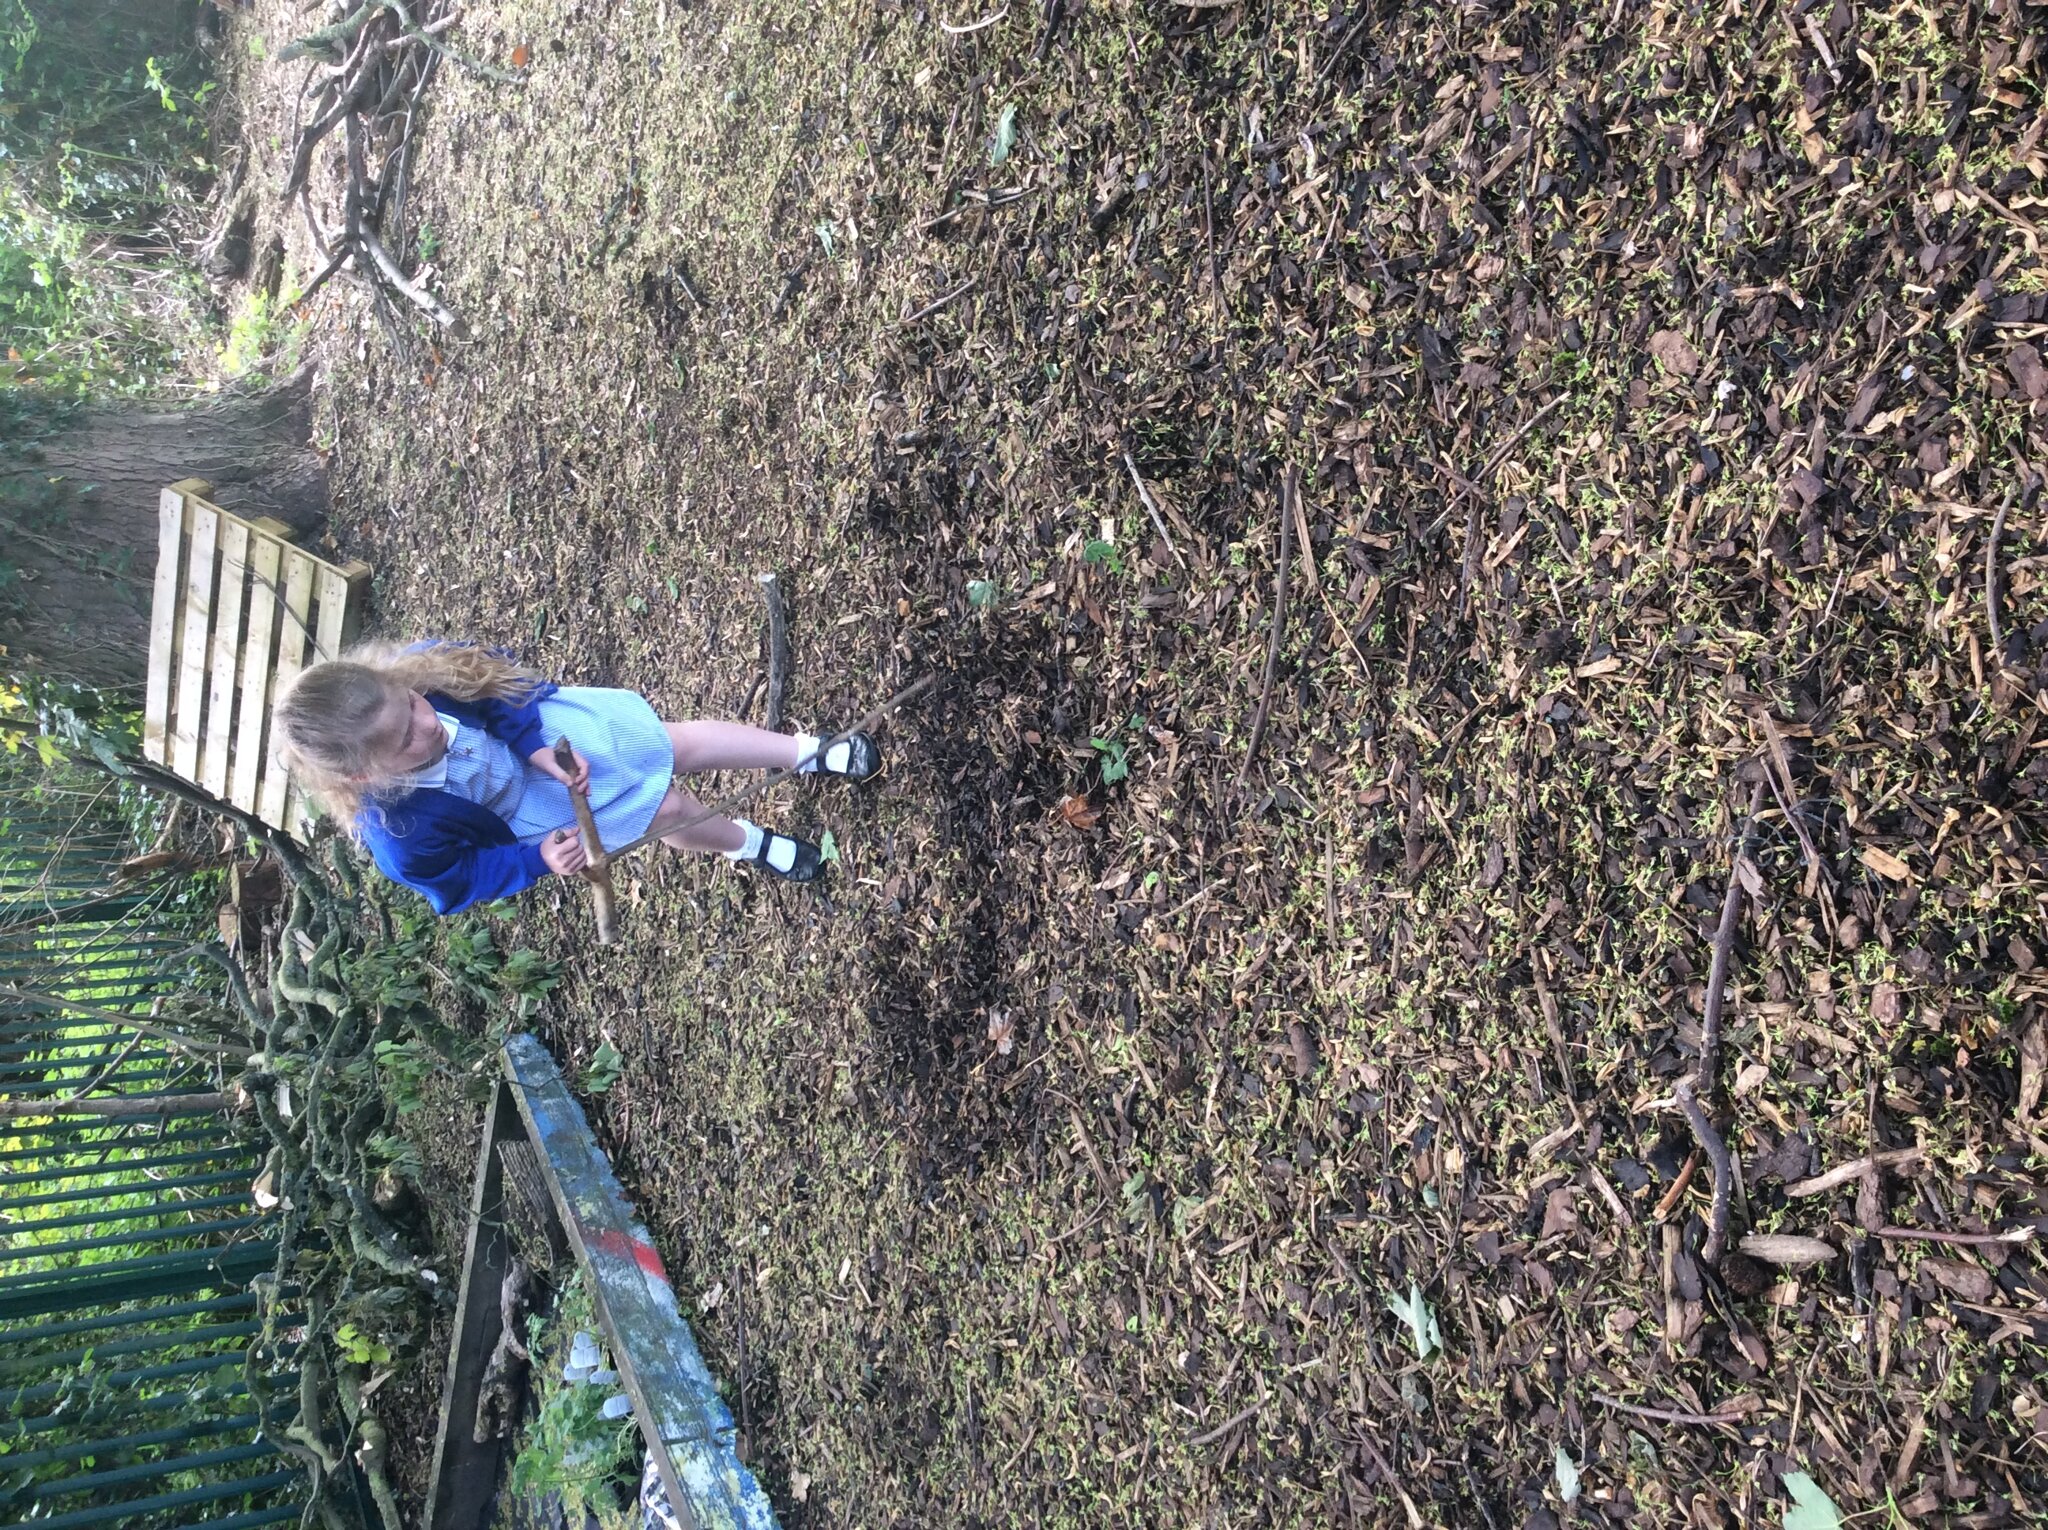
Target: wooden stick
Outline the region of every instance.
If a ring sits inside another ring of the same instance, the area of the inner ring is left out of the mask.
[[[2000,625],[1996,579],[1998,549],[2008,511],[2015,497],[2016,485],[2009,487],[1996,513],[1986,544],[1984,574],[1984,594],[1993,661],[1999,671],[2003,670],[2003,643]]]
[[[1715,936],[1702,1023],[1700,1056],[1696,1075],[1700,1091],[1711,1101],[1714,1095],[1725,988],[1732,963],[1733,946],[1743,892],[1738,870],[1766,788],[1763,780],[1754,786],[1745,822],[1735,842],[1719,925]],[[1719,1194],[1717,1169],[1717,1202]]]
[[[764,727],[771,732],[781,731],[791,661],[786,605],[778,576],[771,572],[756,576],[766,609],[768,651]]]
[[[1127,450],[1123,452],[1123,460],[1142,503],[1159,534],[1177,563],[1185,570],[1187,565],[1185,560],[1178,551],[1150,492],[1141,477],[1131,453]]]
[[[1786,1186],[1783,1193],[1789,1198],[1802,1198],[1825,1193],[1841,1185],[1860,1178],[1872,1169],[1902,1165],[1920,1159],[1924,1153],[1920,1147],[1876,1152],[1840,1165],[1821,1174]]]
[[[1728,1147],[1699,1102],[1692,1078],[1682,1078],[1675,1089],[1676,1098],[1712,1168],[1713,1190],[1707,1235],[1701,1249],[1701,1259],[1710,1266],[1717,1265],[1725,1248],[1732,1195],[1732,1165]]]
[[[970,278],[965,282],[919,309],[905,316],[899,323],[907,327],[933,314],[978,285],[979,276]]]
[[[1267,725],[1272,689],[1285,633],[1293,538],[1293,503],[1298,490],[1298,470],[1291,465],[1283,475],[1280,513],[1280,542],[1275,580],[1274,606],[1258,704],[1255,712],[1245,758],[1238,775],[1241,784],[1257,756]]]
[[[137,1096],[106,1096],[72,1100],[0,1099],[0,1121],[29,1120],[62,1115],[100,1116],[118,1118],[197,1114],[232,1109],[235,1103],[234,1095],[223,1092]]]
[[[569,794],[589,858],[581,876],[592,886],[598,944],[606,946],[614,944],[618,937],[616,903],[608,856],[602,843],[586,794],[571,788]],[[563,772],[574,776],[578,760],[566,735],[556,741],[554,759]]]
[[[1960,1246],[1988,1246],[2021,1244],[2031,1241],[2037,1230],[2032,1224],[2026,1224],[1999,1232],[1977,1233],[1951,1233],[1932,1230],[1891,1226],[1881,1227],[1876,1234],[1879,1238],[1895,1241],[1921,1241]]]
[[[1715,1414],[1707,1414],[1657,1408],[1633,1404],[1595,1393],[1591,1400],[1598,1405],[1638,1417],[1679,1424],[1710,1425],[1731,1425],[1738,1422],[1750,1410],[1746,1408]]]
[[[657,820],[643,835],[610,854],[609,859],[614,861],[661,839],[667,835],[728,814],[730,810],[798,774],[811,762],[856,733],[866,732],[936,683],[937,675],[927,675],[875,708],[851,727],[820,742],[816,749],[787,770],[771,772],[689,818],[666,824]]]

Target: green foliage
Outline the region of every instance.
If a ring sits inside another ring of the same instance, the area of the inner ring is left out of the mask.
[[[625,1060],[609,1040],[601,1040],[593,1055],[583,1080],[585,1091],[594,1096],[601,1095],[609,1091],[623,1074]]]
[[[374,1050],[376,1069],[385,1097],[400,1115],[412,1113],[424,1104],[424,1085],[436,1070],[437,1064],[432,1052],[417,1038],[377,1041]]]
[[[356,1365],[384,1365],[391,1361],[393,1353],[389,1347],[365,1334],[353,1323],[343,1323],[334,1330],[333,1339],[337,1350],[343,1358]]]
[[[528,1427],[510,1474],[511,1491],[525,1498],[553,1492],[561,1495],[568,1523],[582,1524],[586,1511],[610,1509],[608,1486],[625,1478],[637,1461],[637,1429],[632,1417],[610,1421],[601,1415],[608,1388],[566,1382],[561,1371],[573,1335],[577,1330],[596,1331],[594,1308],[580,1273],[564,1288],[545,1323],[538,1315],[528,1321],[540,1402],[539,1413]]]
[[[1119,552],[1112,543],[1099,539],[1091,539],[1085,545],[1083,552],[1084,560],[1090,564],[1105,567],[1113,574],[1122,575],[1125,571],[1125,566]]]

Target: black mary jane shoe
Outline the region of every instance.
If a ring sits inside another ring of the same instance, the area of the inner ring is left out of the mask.
[[[834,770],[826,761],[832,750],[820,751],[816,774],[840,777],[854,784],[864,783],[879,773],[882,767],[882,758],[878,747],[870,735],[864,732],[856,732],[839,741],[847,747],[846,768]]]
[[[764,831],[760,848],[754,855],[742,858],[742,863],[752,865],[772,876],[795,883],[810,883],[818,878],[825,864],[822,852],[815,844],[790,836]],[[770,858],[771,849],[779,844],[793,845],[793,859],[788,870],[779,869]]]

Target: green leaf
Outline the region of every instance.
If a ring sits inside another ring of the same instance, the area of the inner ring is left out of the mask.
[[[1005,105],[999,116],[991,148],[990,161],[991,166],[1000,166],[1007,160],[1015,147],[1018,135],[1016,120],[1017,111],[1015,103]]]
[[[1793,1471],[1782,1474],[1781,1483],[1793,1502],[1784,1515],[1784,1530],[1840,1530],[1843,1523],[1840,1512],[1828,1494],[1805,1472]]]
[[[841,860],[835,837],[831,831],[827,830],[821,837],[819,845],[822,860],[826,863],[833,863]]]
[[[1557,1446],[1555,1453],[1555,1473],[1560,1499],[1565,1504],[1569,1505],[1578,1498],[1581,1488],[1580,1470],[1563,1446]]]
[[[1440,1326],[1416,1282],[1412,1280],[1407,1298],[1389,1297],[1388,1305],[1393,1314],[1407,1324],[1419,1359],[1426,1360],[1433,1353],[1442,1352],[1443,1344]]]
[[[601,1040],[593,1055],[584,1079],[585,1091],[593,1096],[604,1094],[617,1083],[624,1070],[624,1058],[608,1040]]]
[[[976,609],[987,609],[995,604],[998,594],[997,586],[993,581],[982,579],[970,581],[967,586],[967,593],[970,605]]]

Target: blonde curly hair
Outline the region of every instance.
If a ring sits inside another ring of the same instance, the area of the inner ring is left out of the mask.
[[[489,650],[472,645],[438,641],[409,648],[383,642],[361,644],[336,660],[318,663],[302,671],[275,700],[272,726],[279,755],[300,785],[339,823],[352,826],[367,802],[396,786],[404,777],[390,770],[372,735],[391,701],[411,690],[467,703],[485,698],[524,702],[542,682],[540,676]]]

